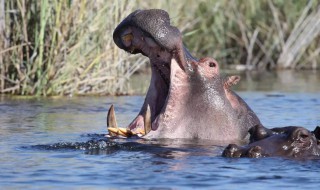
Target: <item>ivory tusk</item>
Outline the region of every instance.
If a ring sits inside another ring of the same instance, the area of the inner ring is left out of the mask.
[[[151,124],[152,126],[151,121],[151,113],[149,103],[147,106],[147,109],[144,115],[144,135],[148,134],[151,130]]]

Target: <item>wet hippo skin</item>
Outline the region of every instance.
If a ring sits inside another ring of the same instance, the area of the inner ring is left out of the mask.
[[[291,126],[280,128],[267,129],[262,126],[258,125],[250,129],[251,139],[251,143],[245,146],[239,146],[235,144],[231,144],[224,150],[222,155],[226,157],[248,157],[252,158],[265,157],[279,157],[302,158],[312,158],[319,157],[320,153],[320,128],[318,127],[312,132],[303,127],[295,126]]]
[[[208,57],[200,59],[194,58],[183,44],[182,39],[182,35],[178,29],[170,24],[170,19],[168,13],[162,10],[154,9],[150,10],[137,10],[126,17],[116,28],[113,34],[113,38],[116,45],[120,48],[132,54],[140,53],[146,56],[150,59],[152,74],[149,88],[143,105],[137,117],[129,124],[128,129],[133,131],[139,130],[145,126],[147,106],[150,106],[150,112],[151,130],[144,138],[176,138],[205,139],[221,141],[229,143],[248,139],[248,130],[255,125],[261,125],[259,119],[242,98],[229,88],[241,79],[237,76],[224,77],[220,74],[218,62],[214,59]]]

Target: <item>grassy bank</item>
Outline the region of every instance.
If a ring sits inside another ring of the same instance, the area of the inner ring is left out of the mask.
[[[318,1],[288,1],[284,0],[238,1],[226,1],[222,0],[202,1],[115,1],[63,0],[59,1],[39,0],[20,0],[10,1],[0,0],[0,89],[1,93],[28,95],[70,95],[93,94],[125,94],[130,92],[129,81],[131,75],[148,61],[140,55],[129,55],[115,46],[112,39],[112,33],[117,24],[127,15],[135,9],[158,8],[164,9],[170,13],[172,21],[184,34],[184,41],[190,50],[196,57],[210,56],[214,57],[224,65],[253,69],[316,69],[319,63],[320,43],[320,6]]]

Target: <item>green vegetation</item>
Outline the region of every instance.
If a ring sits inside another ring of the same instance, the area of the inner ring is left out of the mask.
[[[173,24],[179,28],[184,35],[184,41],[191,52],[198,57],[212,56],[225,65],[237,66],[241,65],[245,68],[250,69],[316,69],[319,61],[320,45],[320,1],[279,0],[241,1],[232,0],[172,1],[149,1],[59,0],[55,1],[45,0],[0,0],[0,92],[5,93],[27,95],[70,95],[93,94],[125,94],[129,92],[128,79],[148,60],[140,55],[129,55],[115,46],[112,37],[113,30],[123,18],[136,9],[160,8],[169,12]]]
[[[320,44],[320,1],[269,0],[255,0],[241,1],[234,0],[230,1],[202,1],[198,6],[193,15],[194,19],[198,19],[192,28],[199,30],[185,40],[194,52],[199,52],[201,56],[210,55],[221,61],[230,64],[240,65],[245,65],[247,69],[303,69],[316,69],[319,62]]]

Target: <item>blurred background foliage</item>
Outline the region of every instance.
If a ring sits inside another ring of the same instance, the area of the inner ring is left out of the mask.
[[[303,1],[299,0],[206,0],[194,1],[190,0],[182,1],[138,1],[122,0],[116,1],[94,0],[0,0],[0,92],[9,94],[32,95],[81,95],[85,94],[116,95],[131,93],[128,81],[132,75],[149,61],[141,55],[129,55],[115,46],[112,37],[113,30],[122,19],[136,9],[145,9],[158,8],[166,10],[170,15],[172,24],[176,26],[182,31],[184,42],[190,51],[197,57],[211,56],[217,59],[224,68],[245,70],[308,69],[318,69],[320,46],[320,2],[316,0]]]

